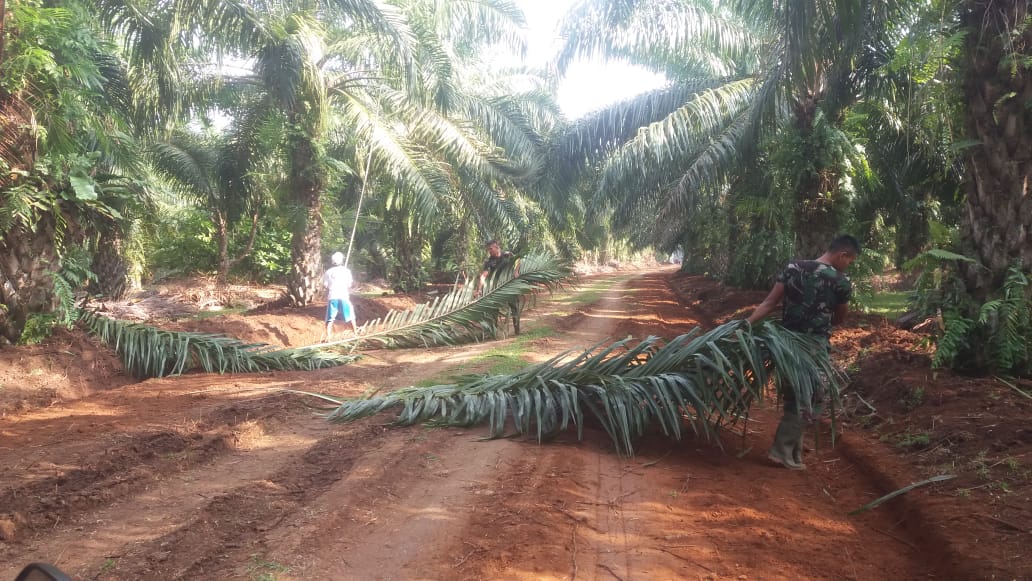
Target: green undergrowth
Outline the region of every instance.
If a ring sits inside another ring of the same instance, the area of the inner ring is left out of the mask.
[[[883,316],[889,319],[896,319],[907,311],[907,304],[910,293],[902,291],[895,292],[889,291],[875,293],[870,297],[864,306],[866,312]]]

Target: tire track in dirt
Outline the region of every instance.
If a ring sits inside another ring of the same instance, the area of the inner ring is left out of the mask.
[[[317,497],[348,473],[358,454],[355,444],[360,441],[377,442],[375,426],[358,432],[334,434],[321,440],[265,478],[247,483],[212,499],[192,515],[188,522],[173,531],[134,547],[121,561],[116,569],[100,577],[107,579],[215,579],[239,575],[247,571],[237,571],[238,565],[248,563],[251,556],[264,553],[263,539],[265,534]]]
[[[436,565],[446,561],[443,550],[455,543],[462,544],[470,512],[470,498],[490,494],[490,476],[498,465],[510,461],[522,451],[520,446],[509,441],[482,442],[467,431],[408,429],[393,430],[384,435],[383,453],[354,465],[350,474],[309,507],[311,512],[269,537],[270,559],[290,565],[290,570],[279,579],[402,579],[425,578]]]
[[[212,499],[225,494],[241,482],[261,481],[296,454],[302,453],[331,428],[323,424],[307,425],[297,418],[299,426],[288,425],[280,419],[260,421],[249,419],[233,426],[232,433],[224,438],[229,447],[221,454],[204,462],[184,463],[183,452],[173,452],[169,456],[178,462],[178,470],[151,473],[152,478],[135,492],[113,494],[106,505],[95,508],[79,505],[79,511],[63,522],[61,528],[46,532],[27,542],[26,550],[35,559],[58,564],[65,570],[85,578],[97,578],[106,573],[116,573],[119,565],[129,562],[135,547],[175,530]],[[7,573],[12,577],[17,571],[12,562],[10,572],[0,565],[0,579]],[[140,466],[128,468],[140,472]]]
[[[8,523],[0,540],[0,574],[14,576],[20,566],[36,559],[58,564],[73,572],[82,570],[98,556],[120,556],[126,552],[124,545],[149,539],[186,518],[204,496],[220,493],[233,479],[269,473],[289,451],[293,440],[315,441],[317,437],[294,434],[282,416],[301,416],[298,397],[283,393],[242,400],[240,394],[224,393],[217,397],[191,389],[199,383],[192,379],[145,381],[129,393],[106,392],[54,409],[31,413],[3,425],[3,435],[34,442],[30,451],[8,448],[0,451],[0,464],[17,468],[6,472],[0,487],[0,520]],[[253,387],[250,381],[269,382],[267,377],[239,378],[231,384],[235,389]],[[319,422],[315,431],[328,431],[329,427]]]
[[[121,406],[117,414],[96,401],[75,403],[61,415],[52,411],[46,416],[24,418],[12,427],[4,429],[4,435],[23,441],[37,441],[30,456],[22,450],[8,449],[0,456],[0,463],[16,468],[6,472],[0,484],[0,515],[19,523],[22,533],[53,527],[59,521],[133,493],[154,480],[207,462],[233,448],[241,430],[254,428],[253,424],[276,414],[267,402],[248,411],[233,403],[199,406],[208,416],[193,418],[172,418],[161,412],[149,418],[145,409]],[[126,433],[119,431],[120,417],[131,417],[144,428]]]

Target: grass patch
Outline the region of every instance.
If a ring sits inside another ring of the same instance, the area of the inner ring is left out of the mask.
[[[248,578],[253,581],[277,581],[279,573],[289,573],[291,568],[273,561],[267,561],[259,555],[253,554],[248,564],[247,571]]]
[[[538,339],[552,336],[556,333],[553,328],[541,326],[529,329],[509,342],[496,346],[451,369],[446,375],[423,379],[415,383],[415,387],[428,387],[438,385],[455,383],[457,378],[472,373],[492,375],[509,375],[517,372],[528,366],[530,362],[523,358],[523,354],[533,347],[529,344]]]
[[[566,306],[581,306],[595,303],[601,300],[603,294],[616,285],[619,281],[610,279],[596,281],[592,284],[585,287],[578,287],[568,294],[558,298],[554,299],[554,302]]]
[[[897,401],[897,403],[904,411],[912,411],[921,405],[925,398],[924,388],[919,387],[913,387],[905,390],[904,392]]]
[[[910,293],[902,291],[896,292],[887,292],[879,292],[870,297],[866,305],[866,311],[870,313],[880,315],[892,319],[897,318],[906,312],[908,297]]]
[[[904,448],[914,448],[919,449],[926,448],[930,443],[930,434],[923,432],[912,432],[908,431],[898,436],[897,445]]]
[[[236,306],[234,307],[229,307],[216,310],[202,310],[184,319],[188,320],[202,320],[217,317],[244,313],[248,311],[248,308],[244,306]]]

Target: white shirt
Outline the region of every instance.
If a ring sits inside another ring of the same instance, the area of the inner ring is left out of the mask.
[[[352,272],[347,268],[341,265],[332,267],[325,272],[323,279],[324,286],[328,291],[328,300],[334,300],[338,299],[349,300],[349,289],[353,282]]]

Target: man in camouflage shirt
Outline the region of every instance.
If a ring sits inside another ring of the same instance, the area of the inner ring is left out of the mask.
[[[834,239],[824,254],[816,260],[792,260],[777,277],[776,283],[766,298],[748,318],[749,323],[755,323],[774,311],[779,303],[783,303],[783,325],[790,330],[817,336],[829,341],[833,324],[844,322],[852,292],[852,285],[845,272],[860,253],[859,242],[853,236],[843,235]],[[784,415],[778,427],[774,443],[768,453],[768,459],[789,469],[805,469],[802,459],[803,422],[798,404],[791,390],[784,390]]]
[[[492,239],[485,244],[489,256],[485,261],[478,279],[475,295],[479,297],[483,291],[490,276],[492,276],[516,263],[516,257],[512,252],[502,251],[498,240]],[[520,335],[520,327],[522,306],[521,299],[517,297],[509,303],[510,320],[512,321],[515,335]]]

